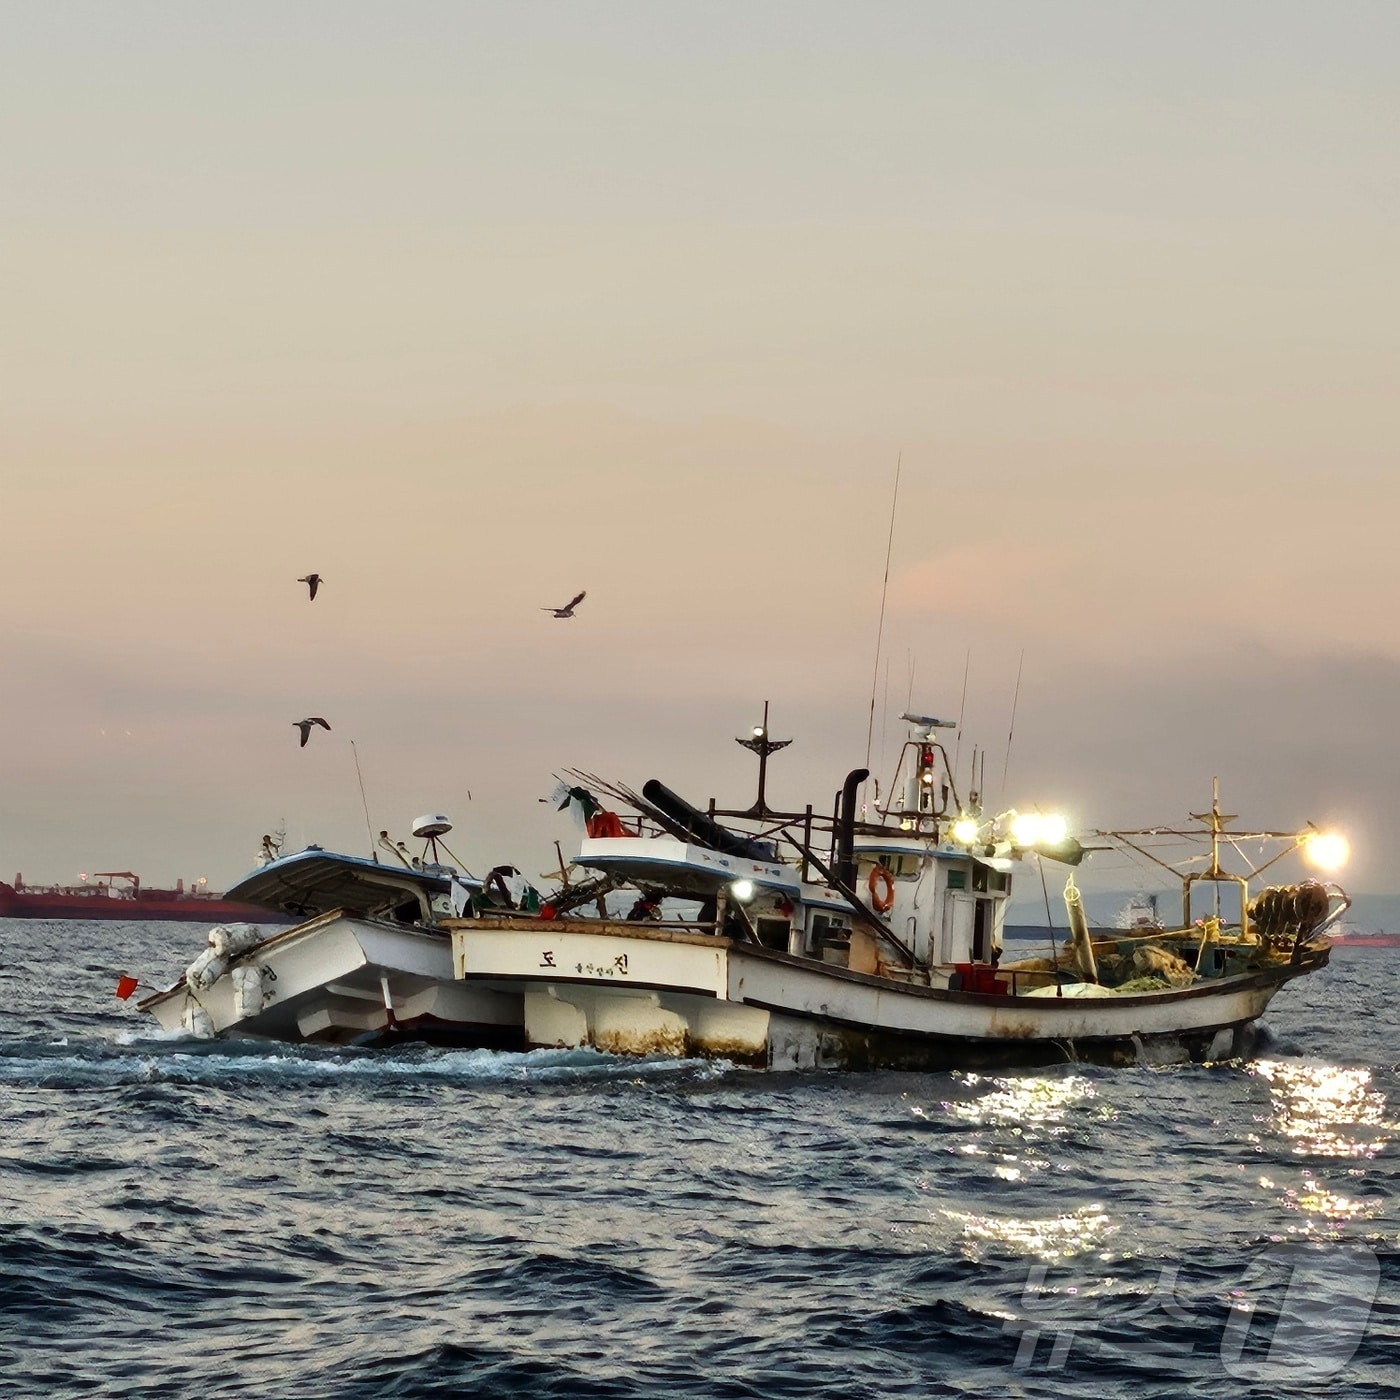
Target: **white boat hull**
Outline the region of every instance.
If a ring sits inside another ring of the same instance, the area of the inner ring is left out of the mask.
[[[627,924],[584,929],[574,922],[465,921],[452,927],[455,974],[469,986],[523,997],[523,1041],[528,1047],[589,1045],[613,1053],[710,1055],[773,1069],[906,1067],[931,1068],[1086,1060],[1116,1062],[1228,1058],[1244,1050],[1249,1028],[1285,981],[1317,966],[1291,968],[1285,964],[1247,975],[1201,982],[1184,989],[1093,998],[990,995],[910,985],[720,938]]]
[[[1319,965],[1277,965],[1259,973],[1202,981],[1180,990],[1098,997],[989,995],[913,985],[710,935],[644,924],[520,918],[457,920],[449,934],[333,913],[281,933],[238,955],[209,986],[192,985],[188,978],[141,1003],[167,1030],[201,1035],[336,1044],[412,1039],[483,1048],[587,1047],[622,1055],[709,1056],[764,1068],[948,1068],[1083,1060],[1113,1062],[1220,1059],[1243,1053],[1249,1028],[1284,982]]]
[[[191,986],[187,978],[140,1003],[168,1031],[210,1036],[340,1044],[403,1038],[516,1049],[521,1042],[522,1000],[519,990],[496,991],[465,985],[453,978],[451,944],[446,934],[332,913],[283,932],[241,955],[208,987]]]

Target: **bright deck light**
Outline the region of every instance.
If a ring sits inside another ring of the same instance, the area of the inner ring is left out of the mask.
[[[1325,872],[1333,872],[1343,868],[1349,857],[1349,844],[1344,836],[1336,833],[1316,832],[1305,837],[1303,843],[1304,856],[1310,864]]]
[[[972,845],[977,839],[981,826],[975,818],[963,816],[956,821],[952,828],[953,840],[962,845]]]
[[[1068,836],[1068,822],[1061,814],[1044,814],[1027,812],[1018,814],[1013,818],[1010,828],[1011,839],[1016,846],[1026,848],[1037,846],[1058,846],[1063,844]]]
[[[755,887],[753,881],[746,879],[740,879],[731,883],[730,891],[734,898],[741,903],[747,903],[754,897]]]

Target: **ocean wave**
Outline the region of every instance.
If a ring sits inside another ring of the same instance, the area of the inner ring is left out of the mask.
[[[1380,1288],[1368,1315],[1360,1295],[1348,1315],[1367,1329],[1317,1393],[1386,1394],[1400,1341],[1395,1243],[1400,1227],[1400,1034],[1388,1012],[1391,985],[1364,959],[1287,987],[1270,1009],[1278,1034],[1270,1053],[1217,1065],[1108,1069],[1072,1065],[1019,1073],[768,1074],[704,1061],[630,1061],[587,1051],[486,1052],[437,1049],[336,1049],[168,1036],[84,982],[70,934],[37,951],[28,973],[0,970],[11,1005],[0,1041],[0,1316],[0,1393],[47,1398],[433,1400],[449,1397],[749,1397],[753,1400],[917,1400],[933,1395],[1068,1400],[1131,1393],[1222,1399],[1287,1390],[1290,1371],[1251,1388],[1228,1371],[1224,1332],[1247,1303],[1265,1363],[1280,1316],[1318,1316],[1308,1293],[1288,1297],[1279,1247],[1297,1245],[1379,1263]]]
[[[520,1052],[410,1048],[399,1051],[326,1050],[248,1042],[192,1042],[186,1037],[154,1043],[144,1038],[116,1046],[96,1043],[73,1054],[67,1044],[6,1046],[0,1056],[0,1083],[64,1089],[160,1084],[229,1085],[249,1082],[327,1084],[349,1081],[442,1081],[466,1084],[577,1084],[663,1080],[718,1081],[736,1070],[726,1061],[662,1058],[640,1060],[607,1055],[586,1048]]]

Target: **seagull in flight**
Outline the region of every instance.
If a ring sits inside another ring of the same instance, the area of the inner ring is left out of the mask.
[[[309,717],[293,723],[294,727],[299,728],[301,733],[300,746],[305,747],[308,741],[312,726],[319,726],[330,732],[331,727],[325,719],[320,717]]]
[[[317,573],[311,573],[306,576],[300,577],[297,581],[307,584],[309,588],[309,600],[314,600],[316,596],[319,585],[322,581],[321,576]]]
[[[571,618],[575,615],[574,611],[577,606],[586,596],[586,591],[581,591],[568,603],[562,607],[547,607],[540,609],[552,613],[555,618]]]

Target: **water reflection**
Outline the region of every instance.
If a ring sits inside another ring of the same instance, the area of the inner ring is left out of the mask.
[[[1101,1248],[1118,1229],[1099,1203],[1093,1203],[1064,1214],[1037,1218],[997,1216],[947,1210],[941,1212],[944,1218],[962,1228],[962,1251],[968,1259],[979,1261],[986,1253],[1007,1249],[1022,1257],[1030,1256],[1047,1263],[1068,1258]]]
[[[976,1097],[946,1100],[939,1105],[945,1114],[973,1129],[951,1149],[961,1156],[986,1159],[992,1178],[1011,1185],[1051,1169],[1052,1161],[1045,1153],[1048,1142],[1070,1132],[1071,1118],[1098,1095],[1093,1081],[1084,1075],[993,1077],[968,1074],[958,1077]],[[1102,1118],[1115,1116],[1110,1108],[1095,1105],[1094,1116]],[[916,1106],[911,1110],[916,1117],[928,1118],[924,1110]]]
[[[1063,1124],[1074,1106],[1097,1095],[1093,1081],[1084,1076],[1067,1075],[1054,1077],[1024,1077],[988,1080],[993,1087],[974,1099],[947,1101],[942,1105],[947,1113],[970,1122],[989,1126],[1014,1125],[1014,1130]],[[976,1088],[982,1080],[978,1075],[967,1075],[968,1087]]]
[[[1341,1158],[1373,1158],[1387,1146],[1397,1125],[1387,1122],[1385,1096],[1372,1086],[1372,1071],[1366,1068],[1267,1060],[1254,1063],[1251,1071],[1268,1082],[1273,1116],[1271,1127],[1291,1141],[1293,1154]]]

